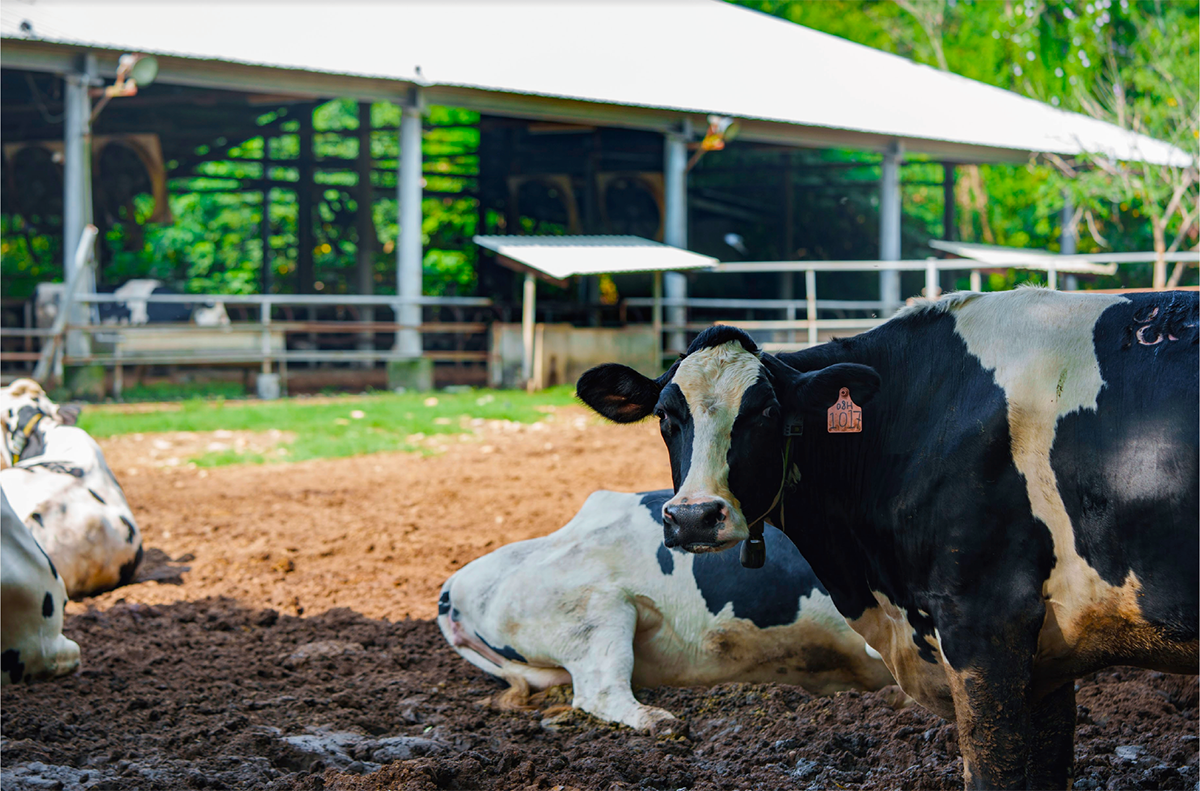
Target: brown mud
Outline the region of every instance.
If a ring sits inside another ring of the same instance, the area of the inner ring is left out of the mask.
[[[389,454],[352,459],[202,470],[152,464],[144,445],[154,437],[109,439],[104,446],[145,534],[147,562],[133,585],[69,606],[65,632],[83,648],[82,671],[54,682],[6,688],[2,694],[2,787],[8,789],[496,789],[772,789],[777,788],[958,789],[962,778],[954,726],[915,706],[897,710],[893,691],[814,698],[795,686],[725,684],[712,689],[640,690],[642,701],[669,709],[689,722],[688,735],[655,737],[562,711],[552,694],[540,710],[500,714],[485,704],[502,687],[451,652],[432,620],[438,587],[454,569],[501,544],[557,530],[596,487],[635,490],[668,485],[665,454],[652,426],[602,427],[571,408],[534,427],[490,426],[432,456]],[[1197,679],[1115,667],[1078,682],[1076,789],[1197,789]]]

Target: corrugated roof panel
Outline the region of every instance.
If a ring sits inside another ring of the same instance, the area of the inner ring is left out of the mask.
[[[744,118],[1016,151],[1072,154],[1087,150],[1120,158],[1189,164],[1192,156],[1167,144],[996,88],[756,12],[714,0],[525,2],[277,3],[140,2],[84,3],[7,0],[0,9],[0,37],[25,38],[311,71],[411,81],[433,86],[463,86],[488,91],[567,98],[607,104],[726,114]],[[33,33],[20,30],[27,20]],[[223,12],[236,7],[236,18]]]
[[[615,235],[607,236],[476,236],[474,242],[498,254],[543,273],[556,280],[564,280],[572,276],[658,271],[675,271],[708,268],[718,263],[717,259],[655,242],[641,237]]]

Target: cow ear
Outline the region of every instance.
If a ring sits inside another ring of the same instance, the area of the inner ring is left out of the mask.
[[[57,407],[56,414],[58,421],[64,425],[73,426],[77,424],[78,418],[82,410],[82,406],[78,404],[65,404]]]
[[[588,370],[579,378],[576,389],[578,398],[603,417],[618,423],[631,423],[643,419],[651,413],[656,405],[662,389],[674,371],[674,367],[657,380],[651,379],[624,365],[607,363]]]
[[[869,402],[880,389],[881,377],[872,367],[851,363],[840,363],[813,371],[799,374],[794,381],[789,397],[793,407],[804,413],[823,413],[837,401],[841,387],[849,388],[851,399],[860,407]]]

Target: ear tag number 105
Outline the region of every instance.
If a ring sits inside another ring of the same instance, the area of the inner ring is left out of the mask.
[[[858,433],[862,431],[862,409],[851,400],[848,388],[844,387],[840,389],[838,401],[828,409],[828,433]]]

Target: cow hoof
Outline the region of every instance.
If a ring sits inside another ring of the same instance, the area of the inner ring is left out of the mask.
[[[664,718],[656,721],[649,728],[649,732],[656,737],[690,739],[690,730],[688,722],[684,720],[676,718],[672,716],[668,719]]]

